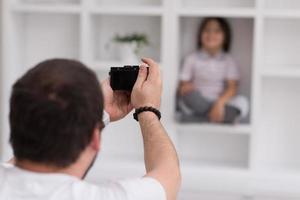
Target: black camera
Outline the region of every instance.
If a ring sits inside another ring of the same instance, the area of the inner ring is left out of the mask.
[[[130,91],[132,90],[135,83],[137,79],[139,71],[139,66],[137,65],[126,65],[128,66],[120,67],[111,67],[109,74],[110,76],[110,84],[113,90],[117,90]]]

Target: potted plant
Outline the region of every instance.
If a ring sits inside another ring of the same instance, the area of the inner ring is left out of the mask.
[[[119,44],[119,52],[120,60],[126,64],[130,64],[134,63],[139,62],[138,56],[140,52],[145,46],[149,45],[149,43],[148,38],[146,34],[136,33],[132,33],[134,34],[129,34],[121,36],[120,35],[116,35],[113,40],[118,44]]]

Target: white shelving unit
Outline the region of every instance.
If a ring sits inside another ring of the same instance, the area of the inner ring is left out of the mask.
[[[8,143],[9,128],[8,123],[8,102],[12,83],[30,67],[42,60],[55,57],[63,57],[81,60],[98,73],[100,79],[107,77],[110,66],[123,66],[118,58],[117,49],[111,40],[115,35],[136,32],[147,33],[151,45],[144,50],[143,55],[152,57],[161,63],[164,81],[164,90],[162,108],[164,123],[178,150],[182,166],[183,186],[180,199],[193,200],[197,199],[218,200],[291,200],[300,198],[300,162],[297,155],[299,149],[300,111],[298,104],[300,97],[300,60],[298,54],[300,47],[298,37],[300,33],[300,4],[297,0],[128,0],[2,0],[1,16],[3,20],[1,42],[2,55],[1,86],[1,122],[0,153],[2,160],[9,158],[11,153]],[[181,65],[184,57],[195,50],[195,35],[199,24],[203,18],[209,16],[220,16],[228,18],[234,33],[232,53],[241,68],[242,80],[239,92],[248,97],[251,103],[251,111],[249,117],[239,125],[193,124],[179,124],[174,120],[175,106],[175,94]],[[142,141],[138,125],[129,117],[116,124],[112,124],[103,131],[103,148],[98,160],[88,179],[94,182],[100,182],[110,178],[122,178],[144,174]]]
[[[151,46],[146,48],[142,54],[144,54],[154,58],[155,60],[160,61],[160,48],[161,40],[160,42],[161,28],[161,16],[142,16],[130,15],[122,13],[121,15],[113,14],[104,14],[100,12],[102,14],[95,14],[91,16],[92,20],[91,25],[92,30],[91,31],[91,44],[94,51],[92,59],[96,61],[103,61],[110,60],[114,61],[119,59],[115,52],[117,51],[116,45],[112,44],[113,37],[117,34],[123,35],[127,33],[132,31],[137,32],[147,33],[147,35],[151,35],[151,38],[149,42]],[[135,14],[139,15],[138,13]]]
[[[3,48],[1,48],[0,48],[0,74],[2,75],[3,70],[2,69],[3,64],[2,53]],[[1,15],[0,18],[0,38],[3,38],[2,37],[2,31],[3,25],[2,27],[3,19]],[[2,144],[4,143],[3,140],[5,138],[1,137],[0,138],[0,147],[2,151]],[[3,115],[0,116],[0,122],[2,128],[3,120]],[[0,9],[2,12],[2,2],[0,2]],[[3,90],[2,86],[0,90],[2,96],[3,93]],[[2,44],[2,40],[0,39],[0,45],[1,47],[3,46]],[[1,99],[0,102],[1,105],[3,105],[3,99]],[[0,76],[1,77],[0,80],[2,84],[2,80],[3,76]]]

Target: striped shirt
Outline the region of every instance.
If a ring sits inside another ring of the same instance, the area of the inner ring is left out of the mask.
[[[193,53],[186,58],[184,62],[180,76],[180,81],[191,81],[199,92],[205,97],[211,100],[216,100],[223,93],[225,85],[225,80],[239,80],[240,76],[238,67],[233,59],[229,54],[222,52],[219,53],[214,56],[209,55],[209,54],[202,50]]]

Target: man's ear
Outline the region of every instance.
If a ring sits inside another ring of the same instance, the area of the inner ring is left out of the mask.
[[[90,145],[92,149],[93,147],[93,149],[98,152],[100,150],[101,142],[101,130],[97,127],[96,127],[93,132],[91,143]]]

